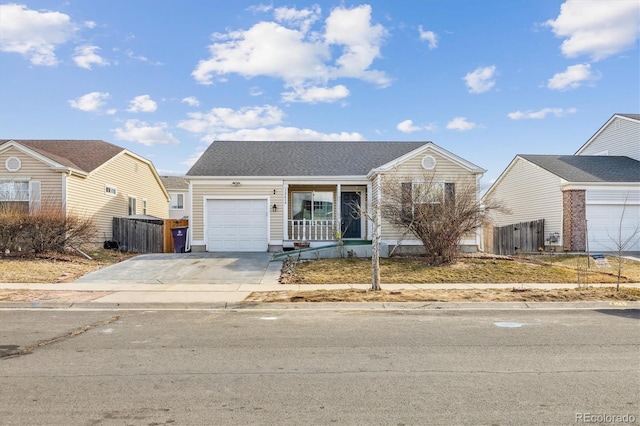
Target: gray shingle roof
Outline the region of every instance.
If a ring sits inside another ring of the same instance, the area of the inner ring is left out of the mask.
[[[523,158],[556,175],[569,182],[640,182],[640,162],[625,156],[583,156],[561,155],[518,155]]]
[[[312,141],[297,142],[293,141],[214,141],[187,173],[187,176],[342,176],[365,175],[374,168],[379,167],[426,144],[428,142],[356,142],[342,141],[338,142],[324,141],[320,142]]]
[[[615,114],[621,116],[628,118],[629,118],[640,121],[640,114]]]
[[[12,140],[64,166],[74,169],[86,172],[90,172],[106,162],[124,150],[125,149],[101,140]],[[11,140],[4,139],[0,141],[0,147]]]
[[[160,176],[161,181],[167,190],[186,190],[189,186],[187,181],[184,177],[176,176]]]

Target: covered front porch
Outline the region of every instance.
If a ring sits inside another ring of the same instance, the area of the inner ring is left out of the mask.
[[[360,209],[366,210],[370,202],[370,182],[363,182],[330,184],[326,183],[286,183],[283,190],[285,203],[283,248],[287,249],[294,248],[319,247],[332,244],[339,240],[366,240],[371,233],[369,221],[358,213]]]

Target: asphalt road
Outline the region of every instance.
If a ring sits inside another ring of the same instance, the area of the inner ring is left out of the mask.
[[[199,311],[195,310],[143,311],[0,310],[0,425],[377,425],[575,425],[600,420],[640,420],[640,310],[496,311],[463,310],[459,311]]]

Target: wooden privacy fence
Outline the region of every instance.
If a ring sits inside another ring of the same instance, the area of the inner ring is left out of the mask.
[[[521,253],[531,253],[538,252],[539,248],[544,248],[545,244],[544,235],[544,219],[534,221],[524,222],[493,228],[493,250],[494,254],[505,255],[509,255]]]
[[[137,253],[159,253],[163,252],[163,248],[164,228],[163,219],[119,217],[114,217],[112,230],[113,238],[118,244],[120,250]]]

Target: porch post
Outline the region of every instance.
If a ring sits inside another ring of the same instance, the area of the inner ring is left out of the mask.
[[[341,223],[342,225],[341,204],[341,185],[339,182],[336,186],[336,196],[337,200],[336,213],[336,217],[334,221],[334,234],[332,239],[335,239],[336,231],[340,233],[340,238],[342,238],[342,228]]]
[[[285,240],[289,240],[288,227],[288,189],[289,185],[285,183],[282,190],[283,192],[282,198],[283,212],[283,245]]]

